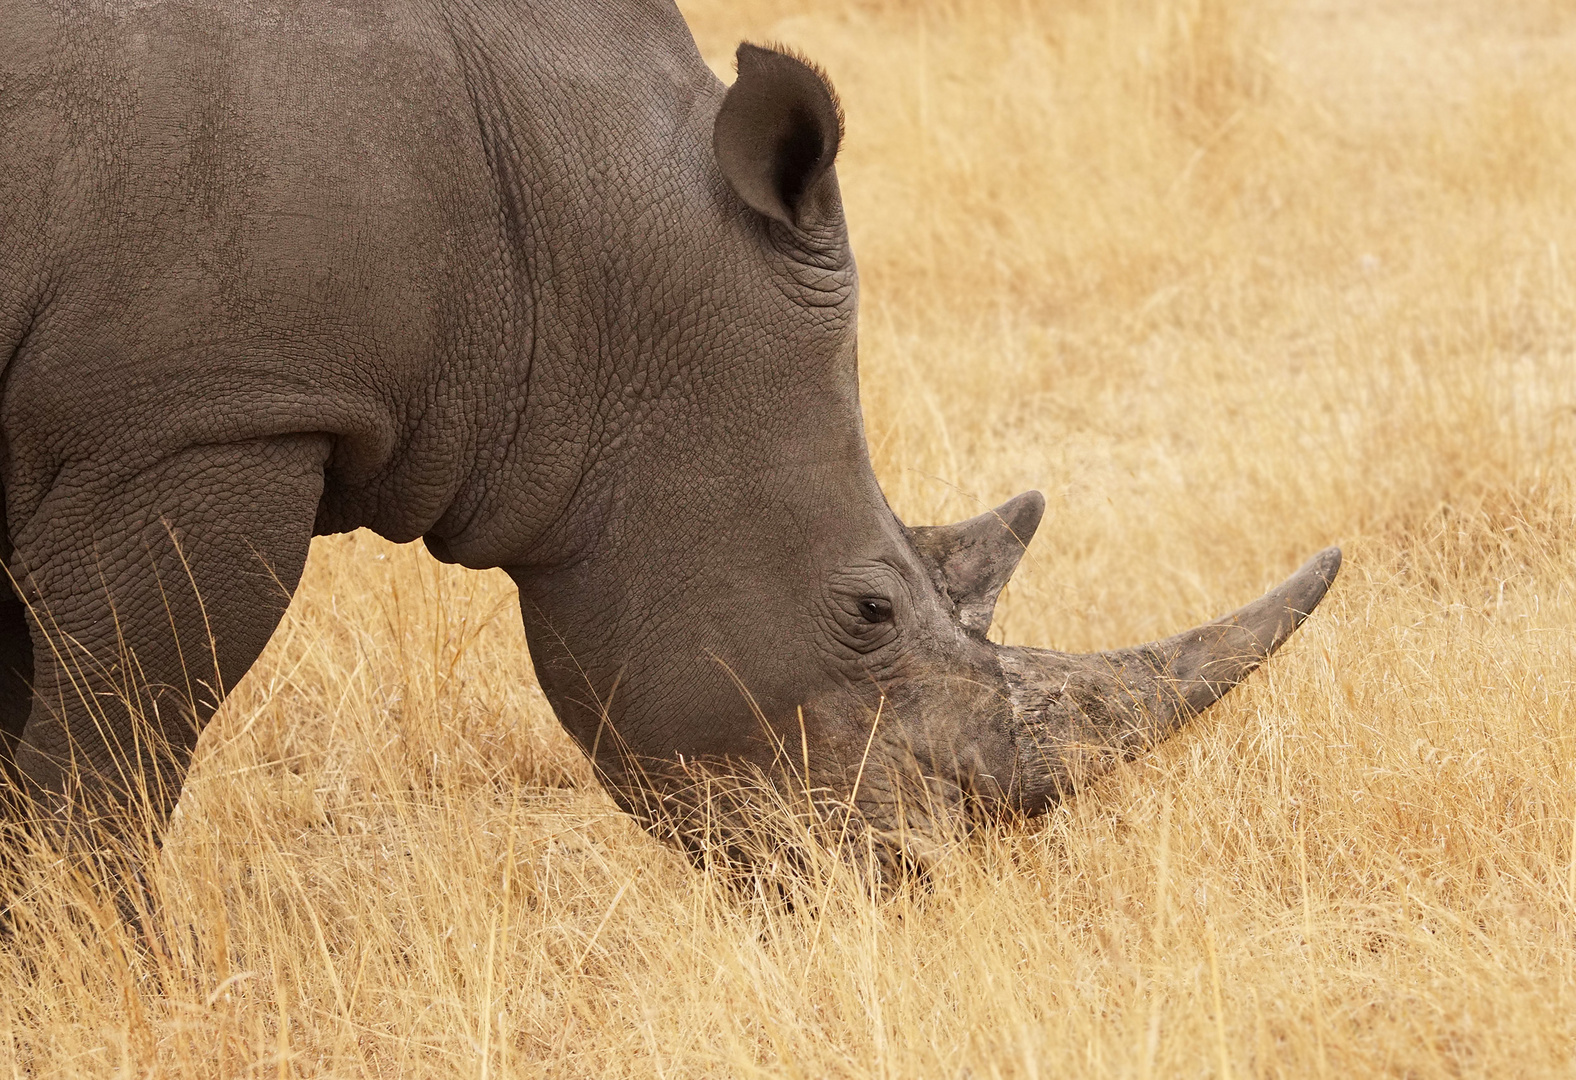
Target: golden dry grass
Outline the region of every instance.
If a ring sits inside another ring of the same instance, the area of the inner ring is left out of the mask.
[[[357,536],[320,541],[286,627],[211,728],[152,887],[164,898],[154,936],[122,922],[96,888],[43,865],[15,946],[0,952],[0,1073],[31,1076],[1566,1076],[1576,1060],[1576,296],[1576,6],[1555,0],[1357,3],[1353,0],[694,1],[685,6],[707,57],[721,69],[739,37],[788,41],[824,62],[844,95],[850,131],[840,172],[863,274],[862,359],[872,451],[895,508],[915,523],[962,517],[1030,485],[1047,491],[1051,509],[997,625],[1009,641],[1084,649],[1150,638],[1244,602],[1330,541],[1348,552],[1339,586],[1278,660],[1184,735],[1040,821],[979,835],[943,863],[930,890],[875,899],[824,866],[827,903],[792,911],[737,896],[649,839],[613,808],[534,690],[507,580],[440,568],[420,552]]]

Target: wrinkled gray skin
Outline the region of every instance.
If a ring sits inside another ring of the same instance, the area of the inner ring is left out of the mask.
[[[252,5],[235,0],[0,0],[0,322],[3,554],[18,589],[0,605],[0,703],[10,775],[48,823],[113,808],[155,773],[167,812],[204,720],[264,647],[298,581],[312,535],[366,527],[468,567],[504,567],[517,583],[536,672],[560,718],[628,807],[673,786],[672,761],[771,762],[781,739],[833,798],[853,795],[880,832],[928,831],[934,813],[899,805],[911,780],[950,807],[972,797],[998,809],[1039,810],[1094,771],[1161,738],[1252,670],[1320,600],[1339,563],[1326,551],[1280,589],[1226,620],[1140,650],[1087,657],[995,646],[984,639],[995,601],[1043,511],[1037,492],[957,527],[908,529],[889,510],[869,466],[856,391],[856,279],[833,168],[841,120],[822,78],[794,58],[744,46],[732,92],[708,71],[676,9],[664,0],[379,0]],[[162,753],[135,742],[126,697],[168,741]]]

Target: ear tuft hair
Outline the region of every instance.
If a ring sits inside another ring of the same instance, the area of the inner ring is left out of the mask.
[[[837,141],[839,145],[846,134],[846,114],[839,94],[825,68],[818,62],[793,46],[778,42],[766,42],[758,45],[743,43],[735,55],[734,68],[737,77],[739,69],[739,54],[745,45],[786,57],[809,69],[821,83],[829,98],[836,118]]]

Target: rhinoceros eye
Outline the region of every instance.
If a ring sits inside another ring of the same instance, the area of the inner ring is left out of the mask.
[[[858,601],[858,607],[861,615],[866,622],[873,624],[891,622],[894,616],[893,608],[890,602],[882,598],[874,597],[868,597]]]

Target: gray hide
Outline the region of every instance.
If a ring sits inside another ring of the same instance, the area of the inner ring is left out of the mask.
[[[823,77],[797,58],[744,45],[731,91],[708,71],[675,7],[664,0],[380,0],[249,5],[239,0],[0,0],[0,481],[4,488],[3,554],[16,588],[0,606],[0,708],[9,774],[46,823],[121,808],[151,781],[155,813],[168,811],[204,720],[264,647],[298,581],[312,535],[366,527],[470,568],[504,567],[517,583],[535,670],[558,715],[627,807],[680,781],[668,766],[681,760],[773,766],[774,740],[800,747],[828,800],[852,794],[879,830],[928,829],[933,816],[899,808],[909,779],[954,807],[973,798],[998,809],[1039,810],[1105,762],[1148,746],[1219,696],[1277,647],[1325,592],[1340,556],[1324,552],[1280,589],[1226,620],[1138,650],[1079,658],[987,642],[994,602],[1043,512],[1037,492],[959,526],[907,529],[888,508],[869,465],[856,392],[856,281],[834,169],[842,119]],[[135,739],[134,712],[163,740]]]

